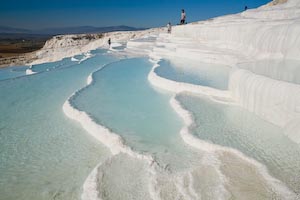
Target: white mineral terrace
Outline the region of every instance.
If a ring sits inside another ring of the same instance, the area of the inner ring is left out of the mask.
[[[157,76],[153,69],[148,78],[156,85],[175,92],[186,91],[205,94],[217,97],[227,97],[226,93],[238,104],[248,110],[256,114],[265,120],[283,128],[286,135],[296,142],[300,143],[300,85],[298,84],[300,56],[300,1],[295,0],[291,0],[286,3],[273,6],[265,6],[238,14],[221,17],[210,20],[194,23],[182,26],[173,27],[172,34],[160,33],[154,42],[147,40],[137,40],[129,41],[127,47],[128,51],[137,51],[138,48],[146,53],[150,51],[150,56],[154,61],[161,58],[170,60],[179,59],[191,60],[195,62],[204,62],[231,66],[232,70],[229,80],[229,87],[227,92],[184,83],[176,83]],[[239,69],[239,63],[254,63],[262,61],[275,60],[280,60],[280,67],[271,62],[264,66],[268,70],[263,70],[263,74],[258,72],[263,69],[254,70],[253,64],[248,68]],[[282,74],[286,76],[281,79],[274,78],[274,74]],[[159,67],[155,64],[154,68]],[[293,81],[285,81],[290,79]]]
[[[142,31],[117,32],[104,34],[102,38],[93,41],[83,40],[71,40],[72,35],[61,36],[59,40],[55,38],[47,42],[44,48],[37,53],[39,59],[32,64],[55,61],[101,47],[107,47],[107,39],[111,38],[113,42],[127,42],[126,52],[150,57],[156,63],[160,58],[171,60],[177,59],[188,60],[196,63],[203,62],[230,66],[232,70],[229,80],[228,91],[219,91],[215,89],[183,83],[176,83],[158,76],[152,71],[149,77],[155,85],[177,92],[187,91],[209,95],[213,97],[220,97],[232,100],[236,103],[266,120],[284,129],[285,134],[298,143],[300,142],[300,87],[298,79],[300,58],[300,0],[290,0],[285,3],[281,1],[275,1],[271,4],[255,9],[251,9],[238,14],[225,16],[180,26],[172,27],[172,34],[167,34],[165,28],[159,28]],[[254,63],[262,61],[274,60],[278,60],[282,63],[291,63],[285,61],[292,61],[297,64],[293,67],[288,64],[279,67],[271,64],[260,74],[260,69],[254,70],[253,64],[248,68],[239,69],[240,63]],[[288,74],[280,80],[273,74]]]

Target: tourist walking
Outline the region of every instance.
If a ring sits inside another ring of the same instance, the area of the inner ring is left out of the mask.
[[[184,9],[182,9],[181,15],[181,19],[180,24],[182,24],[180,25],[185,24],[186,20],[186,14]]]
[[[172,26],[170,21],[167,25],[167,32],[170,34],[172,30]]]

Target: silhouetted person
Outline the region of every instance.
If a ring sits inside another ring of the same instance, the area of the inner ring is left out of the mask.
[[[247,4],[244,9],[246,11],[248,9]]]
[[[181,15],[181,19],[180,24],[185,24],[186,18],[186,14],[184,9],[182,9]]]
[[[171,22],[170,21],[167,25],[167,31],[170,35],[172,28]]]
[[[111,46],[111,38],[109,38],[108,41],[109,49]]]

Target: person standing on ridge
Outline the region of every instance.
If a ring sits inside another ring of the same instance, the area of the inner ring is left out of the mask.
[[[109,38],[108,41],[109,49],[111,46],[111,38]]]
[[[171,23],[170,21],[167,25],[167,31],[170,35],[172,28]]]
[[[186,18],[186,14],[184,9],[182,9],[181,15],[181,19],[180,24],[182,24],[180,25],[185,24]]]

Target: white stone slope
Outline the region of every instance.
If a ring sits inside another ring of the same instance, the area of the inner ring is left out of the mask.
[[[155,75],[154,70],[150,74],[157,84],[176,92],[186,91],[204,94],[215,97],[232,98],[236,103],[266,120],[284,129],[285,133],[294,141],[300,143],[300,84],[275,79],[271,74],[280,74],[283,68],[269,66],[268,71],[262,75],[251,69],[239,69],[239,63],[244,63],[270,59],[291,60],[300,63],[300,0],[276,0],[257,9],[250,9],[242,13],[220,17],[204,21],[196,22],[182,26],[173,27],[172,34],[161,33],[166,29],[159,28],[142,31],[116,32],[103,34],[102,38],[90,40],[82,35],[82,39],[73,39],[76,35],[68,35],[56,37],[48,41],[42,50],[36,52],[39,59],[30,64],[56,61],[92,50],[101,47],[107,47],[108,38],[115,42],[127,42],[127,52],[149,55],[154,58],[179,59],[187,59],[197,62],[205,62],[232,66],[228,91],[220,91],[206,87],[195,86],[162,79]],[[287,67],[286,74],[299,73],[299,65],[295,67]]]
[[[141,31],[128,31],[114,32],[99,34],[93,34],[71,35],[64,35],[56,36],[51,39],[47,41],[42,49],[36,52],[38,59],[29,64],[31,65],[38,64],[48,62],[52,62],[62,60],[63,58],[70,57],[90,51],[99,48],[108,48],[108,40],[110,37],[112,42],[125,42],[131,39],[140,38],[146,35],[157,34],[163,30],[162,28],[154,28],[150,29]]]
[[[249,10],[242,13],[217,18],[209,20],[186,25],[173,27],[173,31],[171,35],[167,34],[160,34],[152,48],[151,56],[154,58],[164,58],[168,59],[179,58],[211,63],[224,64],[232,67],[232,72],[230,77],[228,93],[239,105],[252,112],[264,119],[282,128],[289,137],[296,142],[300,144],[300,85],[292,82],[288,82],[274,79],[271,75],[280,68],[274,66],[269,69],[270,74],[266,73],[263,75],[258,74],[255,70],[238,68],[239,63],[250,62],[273,59],[282,60],[293,60],[294,63],[300,63],[300,0],[290,0],[285,3],[279,4],[272,6],[263,6],[257,9]],[[176,92],[187,91],[193,92],[188,84],[180,83],[172,84],[172,81],[162,80],[151,71],[150,79],[156,78],[153,82]],[[288,74],[299,73],[298,65],[295,67],[286,66],[286,70]],[[212,95],[212,90],[209,90],[208,96],[219,96],[218,92]],[[196,92],[205,93],[206,89],[204,90],[199,87]]]

